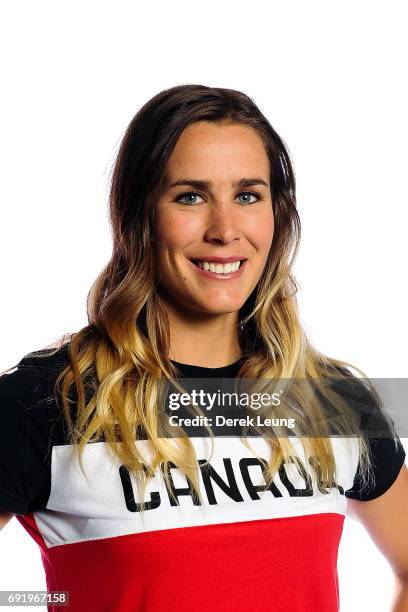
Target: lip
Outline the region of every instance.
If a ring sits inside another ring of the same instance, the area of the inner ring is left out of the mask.
[[[238,255],[236,256],[225,256],[203,257],[194,257],[190,258],[190,261],[206,261],[211,263],[215,263],[226,264],[231,262],[240,261],[246,260],[247,258]]]
[[[205,270],[196,265],[190,259],[190,264],[197,273],[205,277],[210,278],[216,280],[229,280],[239,278],[243,273],[246,268],[247,260],[241,257],[242,258],[227,258],[231,261],[236,261],[240,259],[242,262],[240,266],[237,271],[228,273],[218,273]],[[215,261],[215,257],[210,259],[195,259],[195,261],[206,261],[216,263],[230,263],[223,261]]]

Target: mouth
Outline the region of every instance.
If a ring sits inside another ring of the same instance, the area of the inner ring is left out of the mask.
[[[239,259],[225,264],[221,264],[217,262],[207,261],[195,259],[190,260],[196,272],[209,278],[219,279],[223,280],[238,278],[243,272],[246,266],[247,259]]]

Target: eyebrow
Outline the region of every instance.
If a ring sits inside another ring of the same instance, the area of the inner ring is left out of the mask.
[[[183,178],[175,181],[168,185],[168,189],[177,186],[187,185],[197,189],[206,190],[210,190],[213,186],[213,182],[209,181],[199,180],[187,178]],[[256,185],[262,185],[268,187],[268,183],[260,177],[253,178],[242,178],[236,181],[232,181],[232,187],[235,188],[250,187]]]

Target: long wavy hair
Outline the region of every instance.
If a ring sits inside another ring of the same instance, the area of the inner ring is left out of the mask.
[[[254,389],[276,389],[276,380],[320,381],[329,375],[341,380],[353,377],[349,366],[365,377],[364,372],[347,362],[324,355],[312,347],[301,325],[296,296],[298,286],[292,271],[300,240],[300,220],[296,206],[295,177],[287,146],[249,96],[236,90],[187,83],[161,91],[140,108],[126,129],[116,157],[111,178],[109,205],[113,247],[110,260],[92,285],[87,298],[88,325],[69,336],[69,364],[59,373],[54,390],[56,399],[61,402],[72,445],[81,465],[85,444],[103,440],[144,489],[155,469],[159,467],[168,480],[168,467],[178,467],[183,472],[200,498],[198,465],[191,439],[169,424],[162,408],[163,381],[179,384],[174,366],[169,358],[169,322],[159,294],[155,258],[155,228],[154,205],[160,194],[167,162],[183,130],[196,121],[243,125],[253,128],[262,139],[270,164],[270,180],[275,227],[272,245],[260,280],[239,311],[241,328],[237,329],[242,350],[241,366],[236,379],[251,379]],[[329,432],[315,426],[325,422],[327,404],[322,399],[329,399],[337,409],[336,434],[357,436],[361,476],[367,484],[370,467],[369,447],[364,435],[358,435],[350,405],[332,386],[322,387],[322,395],[314,394],[312,384],[307,392],[304,387],[292,390],[291,397],[298,401],[285,405],[285,416],[295,416],[299,437],[320,485],[329,485],[336,479],[336,465]],[[288,432],[271,426],[267,433],[263,427],[258,433],[264,437],[272,450],[266,469],[267,483],[271,481],[282,462],[298,460]],[[148,469],[137,442],[136,432],[141,430],[149,441],[152,453]],[[269,407],[263,414],[279,415],[278,409]]]

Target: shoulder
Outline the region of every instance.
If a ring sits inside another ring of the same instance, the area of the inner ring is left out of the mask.
[[[4,377],[13,375],[12,379],[15,380],[22,377],[37,376],[44,378],[54,375],[69,363],[69,349],[70,343],[66,341],[63,345],[54,347],[48,347],[30,352],[24,355],[15,366],[10,367],[0,373],[0,380],[6,379]]]
[[[18,370],[25,374],[34,374],[42,378],[46,378],[58,374],[59,371],[69,364],[69,349],[70,343],[66,342],[65,344],[55,347],[49,347],[28,353],[18,362],[17,366]]]
[[[352,488],[344,492],[347,498],[362,501],[371,501],[383,495],[392,485],[396,480],[406,459],[406,453],[403,445],[396,432],[395,423],[391,417],[375,382],[369,379],[356,377],[349,368],[336,368],[329,372],[330,380],[330,385],[346,402],[356,416],[359,427],[358,434],[365,439],[369,455],[370,470],[359,461]],[[341,377],[336,379],[336,373],[340,373]]]
[[[16,365],[3,371],[0,375],[0,418],[3,424],[6,418],[14,418],[33,411],[35,408],[38,413],[41,406],[49,405],[53,397],[54,384],[59,373],[69,362],[68,343],[58,348],[47,348],[25,354]]]

